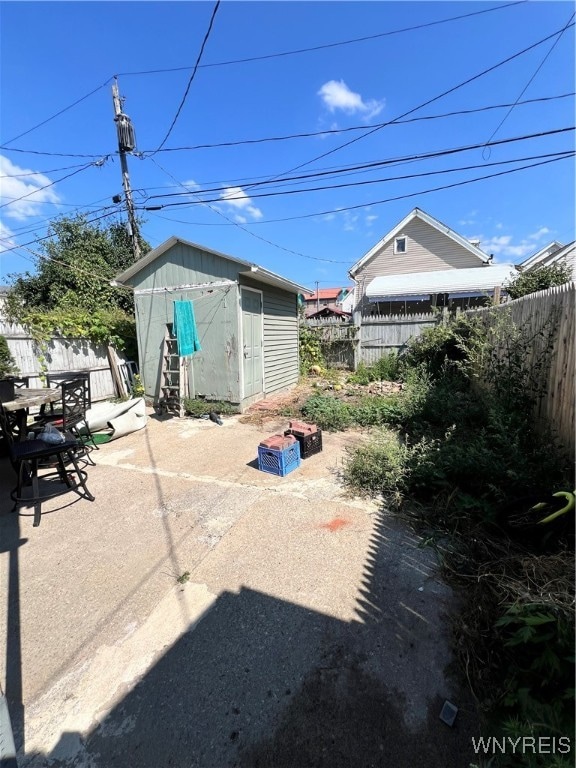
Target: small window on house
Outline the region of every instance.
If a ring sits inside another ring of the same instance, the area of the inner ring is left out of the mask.
[[[394,252],[396,254],[401,254],[406,253],[407,239],[406,237],[398,237],[395,239]]]

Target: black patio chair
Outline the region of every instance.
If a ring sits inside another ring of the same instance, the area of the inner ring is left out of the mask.
[[[10,428],[7,412],[0,403],[0,429],[8,445],[9,457],[17,476],[17,484],[10,495],[14,503],[13,511],[17,510],[20,504],[34,504],[34,527],[40,526],[41,517],[41,506],[43,501],[71,492],[90,501],[94,501],[94,497],[90,492],[86,484],[87,473],[81,468],[78,462],[79,456],[78,452],[82,447],[75,436],[69,433],[64,435],[65,441],[59,444],[49,444],[39,439],[15,440]],[[40,492],[41,481],[43,486],[48,484],[48,490],[45,494]],[[31,494],[26,494],[24,488],[31,486]],[[55,483],[59,487],[50,491],[49,486]]]
[[[77,437],[84,449],[83,454],[90,464],[94,464],[89,454],[93,447],[99,449],[86,420],[87,400],[86,378],[82,378],[62,381],[59,386],[62,392],[60,411],[46,414],[36,417],[35,431],[41,426],[51,424],[63,433],[70,432]],[[86,440],[83,435],[82,430],[86,431]],[[91,442],[90,446],[86,445],[87,440]]]
[[[15,388],[21,389],[24,388],[29,388],[29,384],[30,378],[29,376],[12,376],[8,378],[10,378],[14,383]]]

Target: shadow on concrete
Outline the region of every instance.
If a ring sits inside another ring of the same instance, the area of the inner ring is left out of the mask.
[[[243,586],[238,593],[223,592],[200,622],[168,649],[101,722],[87,734],[65,733],[51,755],[25,755],[19,765],[59,768],[309,768],[385,768],[465,768],[473,758],[470,737],[479,733],[475,710],[469,696],[452,680],[447,682],[445,668],[449,661],[446,617],[443,612],[454,604],[448,589],[435,580],[432,555],[419,549],[419,541],[382,512],[375,520],[354,619],[348,622]],[[443,701],[448,697],[461,709],[453,729],[438,720]]]

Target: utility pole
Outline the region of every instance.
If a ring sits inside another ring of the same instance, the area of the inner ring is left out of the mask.
[[[112,89],[116,127],[117,125],[118,144],[122,175],[122,180],[128,217],[128,232],[132,245],[135,261],[139,260],[141,256],[138,235],[138,228],[135,216],[126,153],[132,153],[136,145],[134,128],[129,117],[122,112],[122,101],[119,95],[118,83],[116,76]]]
[[[319,300],[319,281],[317,281],[315,282],[316,286],[316,294],[317,302],[316,300],[317,306],[317,312],[318,312],[320,307]]]

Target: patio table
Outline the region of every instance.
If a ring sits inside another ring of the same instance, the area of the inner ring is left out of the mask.
[[[26,426],[27,424],[27,417],[29,408],[40,407],[49,403],[56,402],[61,399],[61,389],[39,388],[37,389],[19,389],[15,390],[14,400],[8,401],[2,403],[4,410],[15,414],[15,424],[18,436],[20,440],[25,440],[27,436]]]

